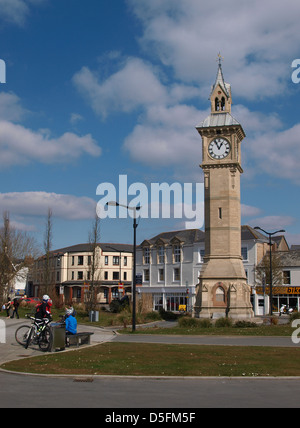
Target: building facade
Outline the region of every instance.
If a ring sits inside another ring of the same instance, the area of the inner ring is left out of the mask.
[[[149,310],[157,310],[162,309],[170,311],[179,311],[180,307],[185,306],[186,311],[193,312],[199,285],[199,280],[205,261],[205,233],[198,229],[165,232],[142,242],[137,249],[137,272],[142,278],[142,285],[137,286],[139,297],[147,301]],[[251,302],[253,310],[256,315],[263,315],[263,306],[260,294],[256,293],[257,281],[256,268],[269,249],[268,241],[265,236],[249,226],[241,226],[241,255],[247,281],[251,291]],[[281,249],[288,252],[288,247],[284,238],[279,236],[277,241],[274,245],[274,251]],[[210,315],[214,317],[218,312],[218,307],[215,312]],[[221,293],[218,298],[223,299],[224,297]]]
[[[51,251],[48,258],[45,255],[36,260],[33,267],[29,273],[27,294],[34,297],[41,296],[46,289],[50,291],[51,297],[57,299],[62,303],[84,303],[86,294],[91,286],[92,280],[94,280],[95,289],[97,294],[96,299],[99,304],[109,304],[113,299],[122,297],[125,294],[131,292],[132,278],[132,258],[133,250],[131,245],[119,244],[106,244],[98,243],[94,253],[91,244],[80,244]]]

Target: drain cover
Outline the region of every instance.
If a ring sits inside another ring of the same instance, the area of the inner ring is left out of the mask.
[[[93,382],[94,380],[93,378],[89,377],[81,377],[77,378],[74,378],[73,381],[76,382]]]

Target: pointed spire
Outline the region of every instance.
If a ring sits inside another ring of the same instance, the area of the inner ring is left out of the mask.
[[[222,66],[221,63],[224,59],[219,52],[217,60],[218,62],[218,70],[215,83],[214,84],[212,87],[211,94],[217,86],[218,84],[221,86],[225,93],[228,98],[229,98],[230,94],[230,85],[226,83],[225,82],[222,70]]]

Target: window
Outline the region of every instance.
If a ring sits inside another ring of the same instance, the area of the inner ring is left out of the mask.
[[[90,254],[88,257],[88,265],[90,266],[92,263],[92,257]]]
[[[248,260],[248,248],[246,247],[242,247],[241,250],[242,259],[245,261]]]
[[[180,270],[179,268],[175,268],[174,271],[174,281],[180,281]]]
[[[174,260],[175,263],[180,262],[181,262],[181,249],[179,245],[175,245],[173,248]]]
[[[105,265],[108,265],[108,256],[105,256]]]
[[[123,275],[123,280],[126,281],[127,279],[127,272],[124,272]]]
[[[107,280],[108,280],[108,271],[105,271],[104,274],[104,279]]]
[[[159,273],[158,280],[160,281],[164,281],[164,269],[159,269]]]
[[[124,256],[124,266],[127,266],[127,256]]]
[[[144,248],[144,264],[150,264],[150,248]]]
[[[199,249],[199,262],[202,263],[204,262],[205,250],[206,249]]]
[[[150,276],[149,269],[146,269],[143,271],[144,275],[144,280],[145,282],[149,282]]]
[[[83,260],[84,256],[78,256],[78,265],[83,265]]]
[[[119,272],[118,271],[114,271],[113,274],[113,280],[119,280],[120,279],[119,276]]]
[[[225,302],[225,292],[223,288],[222,287],[218,287],[216,291],[216,302]]]
[[[71,279],[74,280],[74,271],[72,271],[72,274]]]
[[[87,280],[90,280],[91,278],[91,273],[89,270],[87,273]]]
[[[72,266],[74,266],[75,262],[75,258],[76,257],[72,256]]]
[[[291,278],[290,271],[283,271],[283,284],[290,285],[291,283]]]
[[[119,265],[120,261],[120,260],[119,256],[113,256],[113,265]]]
[[[83,280],[83,271],[78,271],[77,276],[77,280]]]
[[[158,263],[160,264],[164,263],[165,258],[164,255],[164,248],[163,246],[159,246],[158,249]]]

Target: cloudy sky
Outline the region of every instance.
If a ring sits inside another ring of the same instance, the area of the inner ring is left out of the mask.
[[[300,127],[299,106],[300,84],[292,81],[292,74],[299,76],[291,63],[300,57],[300,36],[299,27],[300,5],[298,0],[279,2],[272,0],[214,0],[210,2],[202,0],[85,0],[0,0],[0,58],[6,63],[6,80],[0,86],[0,211],[8,210],[14,226],[32,233],[42,244],[48,207],[53,210],[53,247],[57,248],[87,241],[97,204],[103,197],[97,191],[105,182],[115,187],[117,200],[124,199],[119,187],[119,177],[125,175],[130,189],[151,188],[151,183],[191,183],[195,186],[203,181],[201,168],[201,139],[195,128],[209,113],[210,104],[208,98],[217,73],[217,55],[221,51],[224,79],[231,84],[233,100],[232,114],[242,125],[247,136],[242,145],[242,164],[244,171],[241,182],[242,224],[257,225],[270,231],[285,228],[289,244],[300,243],[299,200],[300,172]],[[132,218],[101,219],[101,242],[132,242]],[[138,242],[161,232],[185,227],[185,219],[174,218],[172,207],[170,219],[141,219],[138,228]],[[130,203],[133,197],[131,192],[126,202]]]

